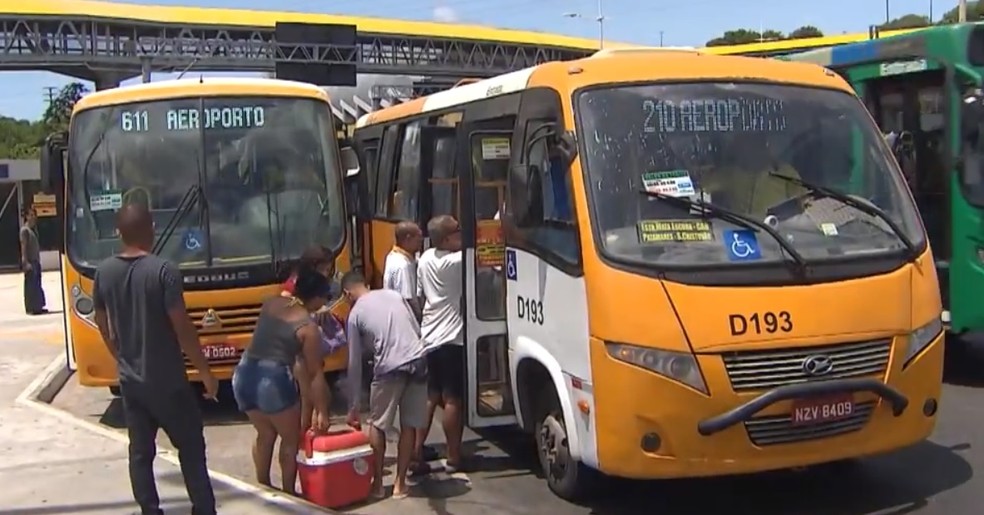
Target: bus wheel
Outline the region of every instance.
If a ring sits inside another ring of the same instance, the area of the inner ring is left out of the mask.
[[[542,411],[535,428],[538,455],[541,467],[549,488],[558,496],[569,501],[581,500],[589,496],[597,479],[597,472],[574,459],[570,453],[567,433],[562,413],[556,402],[553,398],[550,408]]]
[[[115,397],[120,397],[121,395],[121,391],[119,386],[110,386],[109,389],[110,393]]]

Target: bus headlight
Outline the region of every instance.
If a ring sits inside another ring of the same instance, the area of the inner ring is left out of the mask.
[[[670,379],[679,382],[703,393],[708,393],[697,360],[693,354],[654,349],[624,344],[607,342],[606,348],[609,355],[616,360],[643,368]]]
[[[943,330],[943,326],[941,317],[934,317],[930,322],[910,333],[906,347],[906,352],[903,366],[908,365],[910,361],[938,337]]]
[[[84,292],[79,285],[73,285],[70,291],[72,296],[71,303],[72,309],[84,320],[91,323],[91,319],[94,313],[94,304],[92,298]]]

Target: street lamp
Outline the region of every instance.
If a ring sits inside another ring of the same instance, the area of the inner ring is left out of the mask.
[[[597,14],[593,19],[595,21],[599,24],[599,47],[601,50],[604,46],[604,23],[606,19],[603,10],[603,0],[597,0]],[[592,19],[575,12],[568,12],[563,14],[563,16],[569,18]]]

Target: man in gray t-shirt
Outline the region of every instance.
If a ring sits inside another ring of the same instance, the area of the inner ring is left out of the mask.
[[[133,494],[143,513],[161,513],[153,468],[158,430],[162,428],[178,450],[182,473],[195,514],[216,514],[215,500],[207,469],[202,416],[185,372],[184,355],[198,369],[208,397],[214,398],[218,385],[202,352],[196,331],[185,309],[180,271],[174,265],[150,252],[155,237],[151,215],[144,205],[128,204],[117,213],[117,226],[123,245],[122,252],[103,261],[96,270],[93,288],[95,320],[103,341],[117,362],[120,386],[129,439],[129,471]]]
[[[342,279],[342,287],[346,297],[353,305],[347,320],[347,334],[349,342],[349,357],[348,376],[351,401],[348,423],[359,428],[359,402],[364,351],[373,354],[373,374],[369,401],[370,442],[376,456],[372,490],[377,497],[382,491],[382,475],[386,444],[386,431],[390,429],[398,412],[400,417],[400,432],[393,497],[402,498],[408,495],[406,477],[414,450],[417,430],[426,426],[427,403],[426,360],[418,322],[414,311],[400,293],[386,289],[370,291],[363,276],[358,272],[349,272]]]
[[[42,285],[42,273],[40,259],[40,246],[37,231],[37,215],[35,209],[31,207],[24,210],[22,214],[23,221],[19,235],[21,255],[20,262],[24,277],[24,301],[26,314],[31,315],[47,314],[45,296]]]

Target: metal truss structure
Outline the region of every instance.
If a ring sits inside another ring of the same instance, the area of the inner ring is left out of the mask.
[[[354,65],[359,73],[398,74],[454,78],[489,77],[548,61],[576,59],[588,55],[591,51],[529,45],[378,34],[358,33],[356,46],[277,43],[273,28],[174,24],[84,17],[18,16],[0,14],[0,70],[47,70],[106,85],[150,71],[174,71],[178,70],[272,72],[277,61],[303,64]]]

